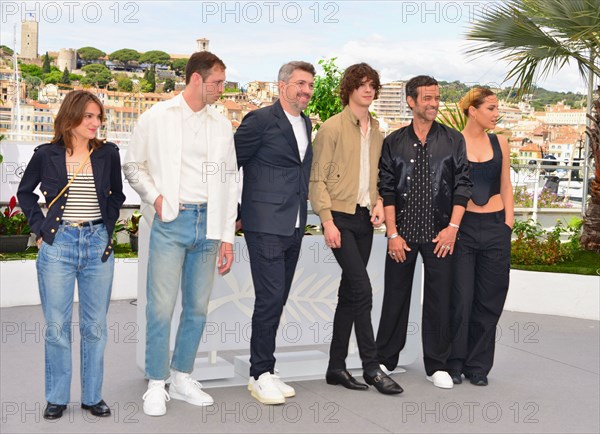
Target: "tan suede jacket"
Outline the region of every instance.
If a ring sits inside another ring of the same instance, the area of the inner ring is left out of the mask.
[[[330,118],[322,124],[313,143],[313,162],[309,187],[309,198],[313,211],[319,215],[321,222],[332,220],[331,211],[337,211],[349,214],[354,214],[356,210],[359,184],[360,162],[360,143],[361,135],[359,121],[347,105],[342,112]],[[369,189],[371,206],[375,206],[378,195],[377,186],[378,174],[378,166],[381,154],[383,136],[379,130],[379,124],[377,120],[371,118],[370,147],[369,157],[370,169]]]

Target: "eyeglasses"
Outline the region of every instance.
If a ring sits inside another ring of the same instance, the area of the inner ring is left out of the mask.
[[[224,80],[221,80],[217,81],[205,81],[204,84],[209,85],[216,85],[214,86],[218,87],[224,86],[225,81]]]

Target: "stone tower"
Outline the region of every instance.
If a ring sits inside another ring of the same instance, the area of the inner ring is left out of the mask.
[[[61,48],[57,60],[57,66],[62,72],[66,66],[68,71],[72,72],[77,66],[77,51],[74,49],[69,49]]]
[[[21,22],[21,44],[20,57],[24,59],[36,59],[38,56],[38,39],[39,35],[38,31],[39,27],[39,23],[34,20],[27,20]]]
[[[205,51],[209,51],[209,39],[204,38],[201,38],[197,39],[197,50],[198,52]]]

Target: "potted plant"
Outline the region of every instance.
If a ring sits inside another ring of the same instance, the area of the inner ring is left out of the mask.
[[[139,210],[135,210],[130,218],[118,222],[115,228],[115,232],[125,231],[129,234],[130,240],[130,245],[132,252],[138,252],[138,238],[139,222],[142,214]]]
[[[19,210],[15,210],[17,203],[16,197],[12,196],[7,207],[0,213],[0,253],[8,253],[21,252],[27,249],[28,242],[30,237],[30,228],[28,224],[26,216]]]

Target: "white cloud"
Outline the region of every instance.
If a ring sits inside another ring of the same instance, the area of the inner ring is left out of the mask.
[[[101,3],[103,16],[100,22],[94,23],[82,19],[81,14],[87,2],[80,2],[73,22],[68,22],[66,11],[68,2],[53,2],[62,5],[64,14],[62,22],[53,24],[47,20],[40,23],[40,52],[93,45],[109,53],[126,46],[141,51],[157,49],[176,54],[191,54],[196,48],[196,38],[205,37],[211,40],[210,49],[222,57],[228,67],[228,78],[243,83],[253,80],[274,80],[281,64],[292,59],[300,59],[315,62],[324,57],[338,57],[338,65],[344,67],[357,62],[367,62],[379,70],[384,81],[405,79],[418,74],[430,74],[441,80],[450,81],[459,80],[466,83],[501,83],[508,68],[506,63],[488,56],[469,60],[465,54],[467,43],[461,35],[467,22],[444,22],[436,18],[445,16],[441,12],[436,16],[411,15],[405,10],[406,2],[339,2],[338,24],[312,23],[312,3],[302,3],[307,20],[294,24],[282,21],[280,17],[272,23],[264,21],[258,24],[213,18],[202,19],[202,2],[141,2],[134,3],[139,7],[135,15],[136,23],[126,22],[126,9],[128,2]],[[542,87],[553,90],[585,91],[585,85],[581,80],[575,67],[570,66],[538,83]],[[3,17],[0,38],[2,43],[12,47],[12,25],[19,17],[15,14]],[[433,9],[434,3],[412,2],[424,11]],[[28,10],[43,2],[26,2]],[[119,19],[115,21],[115,7],[117,3],[120,11]],[[448,3],[439,2],[438,7],[442,12]],[[175,13],[176,7],[184,7],[185,13]],[[17,45],[20,39],[20,29],[17,28]],[[9,2],[20,7],[25,3]],[[404,11],[405,15],[400,20],[398,14]],[[326,11],[322,7],[321,18]]]
[[[406,79],[419,74],[432,75],[439,80],[450,81],[458,80],[464,83],[510,86],[512,82],[504,82],[505,73],[510,69],[507,62],[491,56],[468,57],[465,53],[468,44],[461,39],[401,40],[390,40],[379,35],[358,40],[350,40],[339,49],[328,52],[328,57],[338,56],[338,65],[345,66],[359,62],[367,62],[379,71],[384,82]],[[576,91],[585,92],[585,86],[580,78],[576,67],[567,66],[558,73],[537,82],[540,87],[560,91]]]

